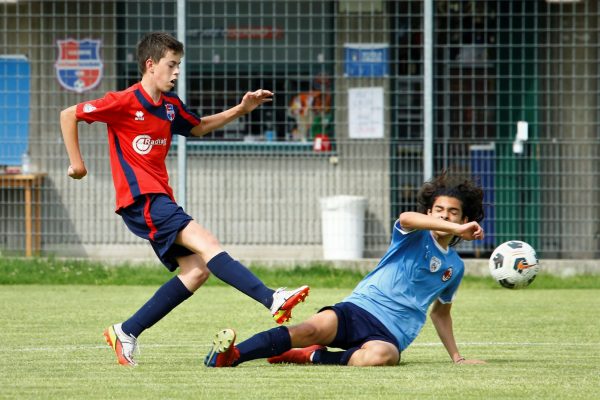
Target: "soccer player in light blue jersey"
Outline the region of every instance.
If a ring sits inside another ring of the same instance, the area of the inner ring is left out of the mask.
[[[375,269],[365,276],[349,296],[339,303],[322,309],[303,323],[289,327],[279,327],[259,333],[235,346],[235,332],[231,329],[225,329],[217,333],[210,351],[205,359],[205,365],[212,367],[230,367],[253,359],[266,358],[272,363],[303,363],[366,366],[398,365],[401,353],[415,340],[425,323],[427,312],[431,305],[430,317],[443,344],[454,363],[478,364],[484,361],[464,358],[459,352],[454,335],[451,314],[452,303],[464,273],[464,263],[453,248],[460,240],[482,240],[485,234],[479,223],[483,218],[483,190],[470,180],[444,173],[423,185],[418,195],[420,212],[403,212],[394,225],[390,247]],[[326,346],[339,348],[345,351],[328,351]]]

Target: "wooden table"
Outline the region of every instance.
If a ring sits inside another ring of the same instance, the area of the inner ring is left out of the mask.
[[[30,257],[35,251],[36,255],[41,249],[41,207],[40,192],[46,173],[32,173],[30,174],[0,174],[0,189],[23,189],[25,197],[24,203],[25,209],[25,256]]]

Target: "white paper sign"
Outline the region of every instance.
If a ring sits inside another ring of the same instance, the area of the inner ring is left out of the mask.
[[[523,141],[527,141],[528,139],[528,122],[524,121],[518,121],[517,124],[517,131],[516,140]]]
[[[363,88],[352,88],[348,89],[348,111],[349,137],[353,139],[375,139],[384,138],[384,92],[383,87],[367,87]]]

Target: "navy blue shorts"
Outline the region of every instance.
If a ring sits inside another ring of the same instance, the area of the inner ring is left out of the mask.
[[[331,306],[322,308],[319,312],[326,310],[332,310],[336,313],[338,320],[338,329],[334,341],[327,346],[335,347],[347,350],[356,347],[360,347],[365,343],[370,341],[377,340],[391,343],[399,349],[397,341],[391,333],[380,321],[367,311],[352,303],[348,302],[341,302]]]
[[[176,258],[193,254],[191,250],[175,243],[177,234],[189,224],[193,219],[166,194],[145,194],[137,197],[132,205],[116,211],[123,219],[128,228],[136,235],[149,241],[153,249],[160,260],[170,271],[174,271],[178,266]]]

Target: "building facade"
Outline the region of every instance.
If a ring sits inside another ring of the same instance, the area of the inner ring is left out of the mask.
[[[598,38],[600,11],[594,1],[433,1],[433,92],[424,93],[424,2],[408,0],[272,1],[229,0],[219,1],[185,1],[185,43],[186,103],[200,115],[209,115],[235,105],[246,91],[264,87],[275,92],[274,102],[204,138],[188,140],[185,183],[179,181],[176,144],[168,160],[172,186],[186,184],[186,210],[228,246],[239,246],[240,251],[278,258],[320,258],[323,241],[321,200],[339,194],[367,198],[364,233],[365,257],[380,257],[388,245],[392,222],[402,210],[415,209],[416,192],[423,180],[424,98],[433,99],[433,170],[455,169],[479,179],[486,190],[486,241],[462,247],[463,253],[482,256],[504,241],[516,238],[531,243],[545,257],[577,259],[598,257],[600,250],[600,164]],[[178,34],[177,1],[15,1],[0,2],[2,32],[0,137],[7,144],[0,154],[5,174],[13,171],[27,150],[34,170],[44,174],[40,189],[40,225],[32,228],[34,251],[60,255],[134,254],[147,246],[128,232],[115,213],[105,126],[80,124],[80,140],[89,175],[80,182],[66,178],[68,162],[60,134],[59,112],[67,106],[125,88],[139,79],[134,45],[145,32],[159,30]],[[13,187],[0,189],[0,249],[9,254],[22,252],[28,241],[22,222],[27,213],[25,194]]]

